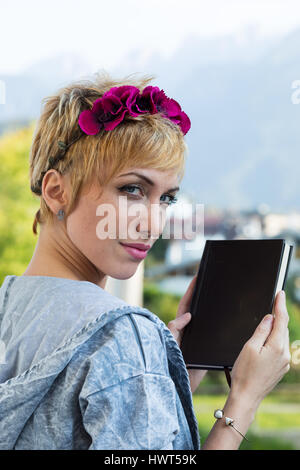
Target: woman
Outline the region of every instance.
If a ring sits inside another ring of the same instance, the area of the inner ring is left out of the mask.
[[[46,100],[33,140],[30,157],[31,191],[40,197],[40,207],[32,227],[35,234],[40,223],[40,235],[32,258],[23,276],[7,275],[0,290],[1,320],[1,340],[5,347],[5,359],[0,366],[0,449],[200,449],[200,441],[191,394],[198,386],[203,376],[203,371],[187,371],[180,350],[183,329],[190,319],[189,307],[196,275],[179,305],[176,317],[167,327],[155,314],[146,309],[130,305],[105,291],[106,278],[129,279],[164,228],[168,205],[176,201],[176,193],[183,175],[186,146],[184,138],[190,127],[190,120],[176,101],[167,97],[163,91],[148,85],[152,78],[114,80],[107,74],[97,75],[94,82],[88,81],[71,84]],[[261,401],[289,369],[288,317],[283,296],[279,294],[275,303],[275,320],[268,314],[242,350],[232,370],[232,386],[224,408],[224,415],[234,419],[238,430],[245,434]],[[201,449],[238,449],[242,435],[226,425],[223,419],[218,419]],[[140,244],[139,249],[131,247],[132,243]]]

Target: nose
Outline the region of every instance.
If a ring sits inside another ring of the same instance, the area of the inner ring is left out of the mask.
[[[153,203],[148,205],[147,209],[143,210],[139,219],[139,223],[136,230],[140,233],[144,233],[144,239],[146,235],[148,239],[158,239],[162,232],[164,227],[165,221],[164,213],[159,204]]]

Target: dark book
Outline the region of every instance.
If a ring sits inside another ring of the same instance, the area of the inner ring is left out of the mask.
[[[274,301],[277,292],[284,289],[293,247],[283,239],[243,239],[239,240],[207,240],[199,266],[197,277],[190,308],[192,316],[189,324],[185,327],[181,344],[181,348],[187,368],[210,369],[232,369],[234,363],[244,345],[252,335],[264,316],[273,312]]]

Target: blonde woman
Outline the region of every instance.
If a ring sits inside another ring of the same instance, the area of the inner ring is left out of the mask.
[[[94,80],[72,83],[46,99],[33,139],[30,156],[30,187],[40,200],[40,208],[35,217],[33,228],[35,235],[39,224],[40,232],[33,256],[23,275],[7,275],[0,289],[1,341],[5,346],[5,359],[0,366],[0,449],[200,449],[200,439],[192,402],[192,394],[204,376],[202,371],[187,371],[181,354],[180,345],[183,329],[190,319],[189,309],[195,278],[179,305],[176,318],[167,327],[155,314],[146,309],[129,304],[105,291],[106,278],[127,279],[134,275],[140,263],[163,230],[169,205],[175,201],[184,169],[186,149],[184,138],[190,127],[190,120],[177,101],[167,96],[163,90],[149,84],[153,77],[114,79],[102,72]],[[238,449],[261,401],[289,369],[288,318],[284,298],[280,292],[275,301],[275,321],[268,315],[242,350],[232,370],[232,387],[222,411],[234,420],[239,433],[218,419],[201,449]],[[142,209],[138,217],[131,210],[136,203]],[[105,230],[112,236],[103,237]]]

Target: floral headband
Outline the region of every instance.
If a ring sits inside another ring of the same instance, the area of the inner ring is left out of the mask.
[[[178,102],[173,99],[167,97],[164,92],[157,87],[147,86],[141,93],[137,87],[131,86],[121,86],[117,87],[113,87],[103,94],[101,98],[95,100],[91,109],[85,110],[80,113],[78,121],[79,126],[82,132],[75,140],[68,144],[58,140],[58,145],[60,149],[59,155],[55,157],[50,157],[47,170],[42,173],[36,187],[31,187],[32,191],[40,195],[42,194],[41,188],[43,177],[49,169],[54,167],[65,156],[67,149],[83,135],[96,135],[103,129],[106,131],[111,131],[123,121],[126,115],[136,117],[142,114],[150,113],[151,114],[161,113],[164,117],[177,124],[181,129],[184,135],[189,131],[191,124],[189,117],[182,110]]]

